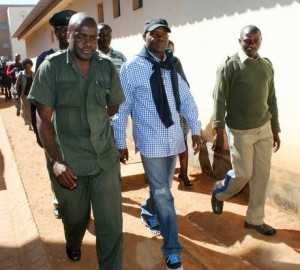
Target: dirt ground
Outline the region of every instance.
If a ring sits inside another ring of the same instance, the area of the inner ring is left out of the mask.
[[[246,194],[241,194],[230,202],[226,202],[224,206],[224,212],[221,216],[217,216],[212,213],[210,205],[210,192],[213,181],[194,169],[191,173],[191,178],[194,184],[192,188],[184,188],[178,181],[174,181],[172,190],[175,200],[180,237],[180,241],[183,246],[183,261],[185,269],[192,270],[210,269],[215,270],[223,269],[228,270],[260,269],[265,270],[300,270],[300,225],[299,218],[288,213],[282,212],[268,204],[266,208],[266,222],[279,229],[277,235],[273,237],[263,237],[254,232],[244,230],[243,225],[247,201]],[[60,220],[54,218],[51,201],[52,196],[45,165],[43,150],[37,146],[33,132],[27,129],[22,118],[16,116],[16,111],[12,102],[4,103],[4,98],[0,95],[0,115],[4,122],[15,156],[18,167],[30,206],[52,269],[61,270],[92,270],[97,269],[95,246],[95,237],[87,231],[85,236],[82,251],[82,260],[77,263],[71,263],[66,258],[63,228]],[[124,232],[124,270],[156,270],[165,269],[160,250],[162,239],[154,237],[146,230],[139,217],[139,206],[147,196],[148,189],[144,179],[142,168],[138,158],[131,149],[131,158],[128,165],[122,167],[122,185]],[[6,184],[0,175],[0,189]],[[0,170],[4,159],[0,155]]]

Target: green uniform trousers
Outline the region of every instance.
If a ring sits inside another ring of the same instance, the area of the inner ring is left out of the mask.
[[[99,269],[104,270],[122,270],[122,222],[121,199],[120,166],[119,161],[112,165],[111,170],[101,171],[98,175],[78,177],[76,189],[72,191],[61,186],[53,176],[51,177],[54,191],[59,203],[59,209],[63,222],[67,247],[71,249],[80,249],[82,242],[90,216],[90,211],[92,207],[95,220],[96,232],[96,246],[99,265]]]

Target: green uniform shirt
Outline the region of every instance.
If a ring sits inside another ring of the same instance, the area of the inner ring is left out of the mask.
[[[108,54],[105,54],[100,51],[98,51],[101,57],[106,58],[108,58],[114,65],[118,73],[120,73],[120,71],[122,64],[126,62],[126,57],[120,52],[111,48]]]
[[[274,84],[274,75],[272,65],[269,60],[262,58],[254,59],[248,58],[242,62],[237,54],[226,60],[225,64],[219,69],[218,73],[216,86],[214,90],[214,101],[213,128],[217,127],[224,128],[225,122],[231,128],[242,130],[256,128],[261,126],[271,119],[271,123],[273,132],[279,132],[280,128],[278,118],[278,112]]]
[[[118,160],[118,152],[115,146],[112,128],[106,110],[106,105],[118,105],[122,103],[124,99],[123,93],[121,89],[119,78],[113,65],[109,60],[101,58],[97,53],[92,57],[90,69],[87,80],[84,78],[73,60],[69,51],[54,54],[47,58],[40,66],[35,76],[31,90],[28,97],[32,101],[54,108],[53,123],[56,137],[56,141],[63,158],[74,171],[76,175],[83,176],[97,174],[101,169],[106,170],[110,168],[112,164]]]

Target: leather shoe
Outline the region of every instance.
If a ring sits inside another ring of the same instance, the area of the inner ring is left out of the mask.
[[[245,222],[244,225],[245,228],[248,229],[252,229],[256,230],[259,233],[263,235],[270,236],[275,235],[276,233],[276,229],[264,223],[260,225],[255,225]]]
[[[222,214],[223,210],[223,206],[224,202],[219,200],[215,197],[215,193],[213,191],[211,199],[211,203],[212,209],[214,213],[219,215]]]
[[[180,174],[178,176],[179,180],[183,182],[184,186],[191,187],[193,185],[189,179],[188,176]]]
[[[81,258],[81,253],[80,249],[78,250],[72,250],[67,247],[66,248],[66,253],[69,259],[75,262],[80,260]]]

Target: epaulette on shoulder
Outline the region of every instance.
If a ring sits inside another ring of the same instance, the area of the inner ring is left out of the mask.
[[[46,60],[53,61],[53,59],[55,59],[66,53],[66,51],[58,51],[56,52],[51,54],[47,56],[46,56],[45,60],[48,59]]]
[[[273,65],[271,61],[267,58],[265,57],[260,58],[262,59],[266,66],[270,69],[273,74],[274,72]]]
[[[218,70],[221,70],[229,66],[233,59],[233,56],[228,56],[224,57],[218,66]]]
[[[102,55],[101,56],[98,52],[97,55],[96,60],[101,63],[107,63],[111,65],[113,65],[112,61],[110,60],[108,56]]]
[[[272,67],[273,67],[273,65],[270,59],[265,57],[261,58],[268,64]]]

